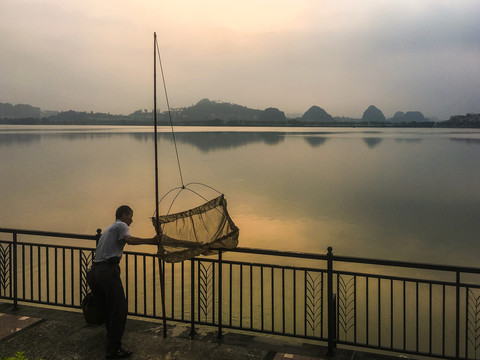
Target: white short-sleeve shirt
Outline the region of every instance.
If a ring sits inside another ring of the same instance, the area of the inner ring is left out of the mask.
[[[130,236],[129,228],[127,224],[117,219],[112,225],[105,229],[100,238],[97,245],[95,257],[94,261],[97,262],[105,261],[113,257],[121,258],[123,254],[123,249],[126,243],[124,239],[128,236]]]

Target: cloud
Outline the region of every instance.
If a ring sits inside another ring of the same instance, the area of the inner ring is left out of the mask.
[[[262,109],[273,106],[287,112],[303,112],[313,105],[319,105],[333,115],[360,116],[369,104],[374,104],[390,117],[397,111],[419,110],[428,116],[448,117],[457,113],[480,112],[479,84],[480,27],[478,21],[480,10],[475,0],[406,0],[394,3],[383,0],[367,0],[360,3],[347,0],[332,1],[300,0],[294,4],[288,1],[234,1],[226,3],[218,0],[197,1],[116,1],[4,0],[0,6],[0,44],[6,56],[0,56],[0,80],[4,85],[0,91],[0,102],[31,103],[42,108],[84,110],[123,113],[152,107],[153,32],[157,32],[171,102],[173,107],[188,106],[206,97]]]

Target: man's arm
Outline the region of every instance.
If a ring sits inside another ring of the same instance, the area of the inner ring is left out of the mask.
[[[157,235],[151,238],[142,238],[130,236],[125,237],[124,240],[128,245],[158,245],[161,239],[161,235]]]

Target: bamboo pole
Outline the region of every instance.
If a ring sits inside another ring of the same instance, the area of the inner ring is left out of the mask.
[[[157,37],[155,32],[154,34],[154,138],[155,160],[155,193],[156,215],[156,234],[160,236],[161,232],[159,218],[159,202],[158,179],[158,151],[157,128],[157,123],[156,80],[156,51]],[[163,253],[163,247],[159,242],[158,246],[158,250],[157,254],[159,267],[159,272],[161,295],[162,310],[163,330],[163,338],[166,338],[167,334],[166,314],[165,301],[165,279],[164,274],[163,263],[160,257],[160,253]]]

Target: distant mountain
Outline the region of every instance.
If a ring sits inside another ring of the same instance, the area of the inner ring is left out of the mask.
[[[363,122],[384,122],[386,119],[384,115],[381,110],[380,110],[373,105],[370,105],[365,111],[363,114],[362,119]]]
[[[389,119],[390,121],[395,122],[423,122],[428,121],[420,111],[408,111],[405,113],[401,111],[397,111],[393,117],[393,118]]]
[[[442,122],[443,125],[449,127],[458,127],[462,128],[466,127],[471,128],[475,127],[476,128],[480,128],[480,114],[468,114],[464,115],[459,115],[451,116],[449,120],[447,121]]]
[[[314,123],[331,122],[335,119],[323,109],[317,106],[313,106],[305,112],[301,118],[304,121],[310,123]]]
[[[40,108],[31,106],[30,105],[22,104],[13,105],[9,103],[0,103],[0,119],[10,119],[33,118],[41,118],[41,112]]]
[[[259,120],[263,122],[284,122],[286,121],[286,117],[284,112],[276,108],[266,108],[260,115]]]
[[[215,102],[208,99],[202,99],[196,104],[190,107],[179,109],[175,111],[178,119],[182,121],[198,121],[219,120],[230,121],[234,120],[253,121],[257,120],[262,116],[262,111],[248,108],[244,106],[221,102]]]

